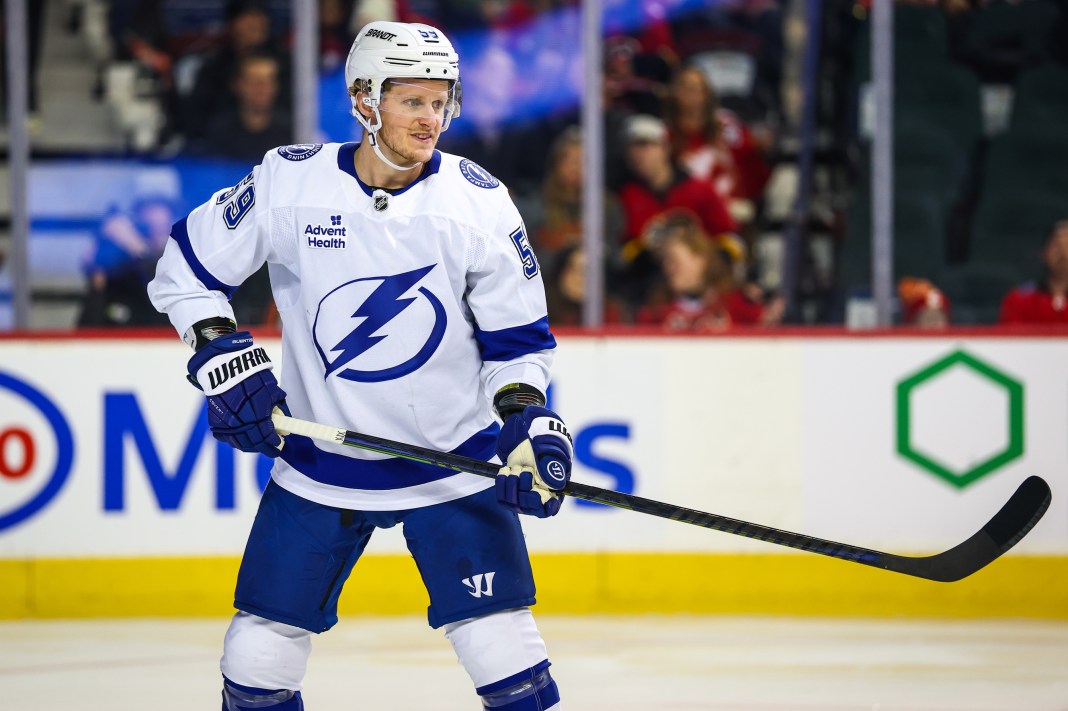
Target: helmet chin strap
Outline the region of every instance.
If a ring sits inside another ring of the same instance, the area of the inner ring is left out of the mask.
[[[396,170],[403,171],[407,171],[412,170],[422,165],[420,161],[410,166],[404,167],[390,161],[382,152],[379,146],[379,142],[376,138],[377,131],[369,134],[369,140],[371,141],[372,147],[377,157],[389,166]]]
[[[387,158],[382,152],[379,145],[376,134],[382,125],[381,115],[378,108],[374,106],[373,110],[375,119],[375,126],[371,125],[369,120],[365,118],[362,114],[356,111],[356,117],[364,127],[368,138],[377,157],[393,169],[400,171],[407,171],[412,170],[422,165],[421,161],[407,167],[398,165]]]

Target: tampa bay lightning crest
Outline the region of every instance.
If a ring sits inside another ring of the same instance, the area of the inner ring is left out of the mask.
[[[500,184],[499,180],[486,170],[477,164],[467,159],[461,159],[459,166],[460,170],[463,175],[468,181],[481,188],[490,189],[498,187]]]
[[[446,311],[440,300],[426,287],[417,285],[436,265],[432,265],[395,275],[361,278],[344,283],[327,293],[320,301],[313,326],[313,336],[328,379],[331,375],[356,382],[381,382],[402,377],[415,371],[427,362],[441,344],[447,325]]]
[[[279,155],[287,160],[297,162],[305,160],[312,157],[322,149],[322,144],[296,144],[279,147],[277,151]]]

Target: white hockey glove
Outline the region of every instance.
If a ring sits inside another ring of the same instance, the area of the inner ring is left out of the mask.
[[[543,518],[558,514],[563,497],[562,491],[570,479],[573,455],[573,443],[565,425],[557,414],[541,406],[528,406],[520,412],[512,415],[505,421],[498,439],[497,454],[504,463],[496,479],[496,495],[499,503],[516,512]]]

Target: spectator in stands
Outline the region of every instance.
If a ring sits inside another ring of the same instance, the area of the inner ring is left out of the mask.
[[[1068,218],[1055,223],[1044,246],[1041,257],[1044,273],[1038,284],[1028,284],[1011,290],[1003,300],[998,323],[1009,324],[1068,324]]]
[[[174,57],[170,55],[169,35],[164,17],[164,5],[162,0],[124,0],[113,3],[109,10],[109,23],[116,43],[115,54],[117,59],[122,60],[134,59],[157,74],[169,77],[174,63]]]
[[[755,75],[746,94],[735,95],[732,99],[735,108],[746,120],[763,122],[781,113],[780,91],[785,53],[784,32],[784,18],[787,3],[782,0],[728,0],[711,3],[690,3],[672,16],[671,23],[680,55],[690,60],[709,52],[727,52],[750,57],[755,63]],[[855,6],[863,3],[850,3]]]
[[[155,93],[166,123],[161,132],[160,141],[163,142],[183,130],[180,102],[175,80],[174,69],[177,57],[172,46],[172,37],[166,21],[165,0],[116,0],[109,8],[109,23],[115,43],[115,58],[120,61],[134,60],[139,66],[142,79],[151,79],[156,85]]]
[[[723,136],[722,126],[717,116],[718,105],[715,93],[702,71],[693,65],[682,67],[673,80],[665,106],[664,118],[670,133],[673,156],[692,176],[710,181],[724,200],[735,199],[739,189],[738,169]]]
[[[636,67],[636,59],[640,46],[637,40],[628,36],[617,36],[606,41],[604,67],[604,75],[605,107],[625,110],[631,113],[657,115],[662,114],[662,105],[661,98],[664,92],[664,83],[655,78],[639,74]]]
[[[618,196],[623,207],[625,218],[625,239],[628,243],[638,240],[650,219],[670,208],[687,208],[699,217],[704,232],[713,236],[726,232],[735,232],[737,227],[724,202],[711,183],[690,176],[673,161],[666,126],[660,119],[649,115],[637,115],[629,119],[624,130],[627,163],[634,177],[620,188]]]
[[[732,213],[739,221],[748,222],[753,218],[755,206],[760,200],[771,171],[764,152],[770,139],[762,133],[758,139],[735,113],[719,106],[717,97],[704,72],[694,65],[686,65],[676,74],[665,104],[665,119],[671,135],[672,148],[675,158],[692,176],[710,181],[731,208]]]
[[[604,185],[615,194],[631,176],[626,162],[626,143],[624,139],[626,124],[635,113],[628,103],[613,101],[615,89],[613,81],[606,73],[602,73],[602,101],[603,119],[602,126],[604,141]],[[577,111],[572,119],[574,123],[580,122],[580,115]]]
[[[583,324],[583,311],[586,298],[586,269],[587,261],[581,244],[574,244],[564,248],[555,255],[548,265],[546,276],[546,297],[549,321],[551,326],[579,326]],[[619,323],[621,319],[621,311],[618,300],[609,292],[605,298],[603,323],[608,324]]]
[[[158,195],[145,195],[137,201],[130,212],[115,210],[104,217],[97,235],[94,251],[86,263],[87,289],[77,325],[84,327],[166,325],[167,321],[159,318],[159,314],[148,300],[146,289],[155,272],[155,266],[170,235],[171,228],[177,217],[177,207],[169,197]]]
[[[730,327],[730,317],[718,291],[713,286],[726,267],[713,245],[698,229],[676,229],[664,236],[658,250],[663,281],[663,293],[656,299],[657,303],[638,309],[637,323],[659,325],[670,331],[724,331]]]
[[[583,183],[582,140],[580,128],[573,126],[568,128],[557,137],[550,150],[545,178],[538,199],[530,202],[524,220],[531,233],[531,243],[540,261],[547,261],[557,252],[580,241],[582,232],[582,193]]]
[[[669,214],[647,237],[659,260],[662,279],[661,291],[645,306],[638,310],[637,321],[644,324],[658,324],[671,331],[722,331],[734,325],[776,325],[782,322],[784,307],[781,297],[767,298],[756,284],[742,283],[738,276],[745,259],[744,246],[736,236],[728,233],[712,240],[705,234],[696,220],[682,212]]]
[[[911,277],[903,277],[898,284],[898,295],[901,306],[902,324],[924,328],[940,329],[949,325],[950,304],[942,291],[928,280]]]
[[[349,32],[349,22],[356,0],[319,0],[319,35],[320,69],[321,73],[328,73],[338,69],[344,63],[355,32]]]
[[[268,54],[254,54],[243,57],[239,62],[237,74],[233,82],[234,93],[238,100],[237,105],[216,117],[208,124],[204,138],[190,146],[190,152],[210,157],[229,158],[251,162],[259,162],[265,152],[275,147],[292,143],[293,127],[289,111],[278,104],[279,88],[279,71],[277,59]]]
[[[634,2],[630,0],[608,0],[601,5],[606,37],[608,44],[625,35],[632,36],[636,53],[635,59],[637,73],[666,83],[670,78],[671,72],[678,63],[678,51],[668,17],[671,11],[668,6],[672,4],[655,1]]]
[[[648,235],[656,232],[655,218],[678,208],[696,215],[705,234],[712,235],[735,231],[736,225],[724,202],[710,182],[691,177],[672,160],[666,125],[659,119],[648,115],[635,115],[626,120],[622,136],[625,147],[625,156],[631,178],[619,188],[618,197],[624,213],[623,245],[618,259],[621,264],[619,289],[626,302],[634,307],[643,304],[650,295],[650,288],[660,275],[660,266],[650,252]]]
[[[584,170],[581,129],[577,126],[570,126],[557,136],[550,149],[545,178],[539,194],[532,200],[520,201],[525,223],[530,230],[532,246],[540,260],[549,261],[560,250],[581,242],[583,230],[582,219]],[[606,194],[605,198],[603,222],[607,252],[614,252],[622,231],[622,213],[615,195]]]
[[[216,118],[237,107],[238,98],[235,92],[234,78],[244,57],[255,55],[273,55],[277,65],[277,81],[279,98],[282,103],[288,105],[290,94],[290,64],[288,55],[272,43],[270,16],[266,0],[230,0],[226,7],[227,29],[226,44],[221,50],[205,59],[197,72],[193,87],[184,102],[185,134],[190,141],[196,141],[206,134],[208,125]]]

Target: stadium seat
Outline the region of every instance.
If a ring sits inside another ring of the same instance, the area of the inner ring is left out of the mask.
[[[919,192],[938,197],[946,215],[959,197],[963,181],[968,169],[968,156],[948,130],[938,124],[917,119],[902,117],[895,125],[893,149],[894,153],[895,187],[898,192]]]
[[[931,197],[936,201],[943,218],[947,218],[959,200],[970,165],[967,155],[952,135],[944,128],[935,124],[913,119],[902,119],[895,123],[893,152],[894,156],[894,181],[895,193],[902,195],[911,194]],[[858,191],[858,200],[870,200],[871,178],[870,152],[865,158],[862,177]]]
[[[975,74],[964,67],[937,61],[916,65],[903,65],[899,60],[895,67],[894,110],[895,122],[921,124],[941,130],[951,137],[967,158],[971,156],[983,134],[983,120],[981,86]],[[858,132],[864,139],[870,139],[874,128],[874,96],[869,82],[859,87],[857,96],[859,121]]]
[[[1058,128],[1050,126],[1043,130],[1033,127],[1029,130],[1015,128],[994,140],[986,157],[981,192],[982,200],[997,200],[1009,195],[1038,196],[1068,196],[1068,136],[1062,126]]]
[[[945,262],[945,244],[946,218],[939,200],[934,196],[916,192],[900,192],[895,196],[894,217],[894,280],[907,276],[921,277],[936,280]],[[870,201],[866,195],[858,195],[847,216],[846,238],[840,252],[838,266],[838,285],[847,289],[871,284],[871,216]]]
[[[907,4],[894,4],[894,15],[895,64],[899,68],[946,62],[948,57],[948,31],[945,13],[939,7]],[[853,50],[855,77],[861,82],[869,80],[871,75],[871,22],[860,26]]]
[[[1030,0],[1024,2],[994,1],[981,4],[971,12],[961,45],[961,54],[990,81],[1011,81],[1021,70],[1044,60],[1048,55],[1046,36],[1057,20],[1059,11],[1056,3],[1050,0]]]
[[[950,318],[952,323],[959,325],[975,325],[992,324],[997,321],[1001,303],[1008,291],[1018,285],[1030,275],[1024,275],[1013,265],[977,261],[947,267],[941,274],[938,284],[949,301],[951,309]]]
[[[1054,127],[1062,130],[1068,123],[1068,67],[1053,63],[1031,69],[1020,74],[1017,82],[1011,122],[1013,129],[1022,132],[1037,130],[1045,132]]]
[[[973,72],[956,64],[934,64],[914,67],[896,75],[895,99],[900,120],[923,121],[943,128],[956,138],[958,145],[970,154],[983,132],[980,82]]]
[[[974,218],[969,246],[968,262],[998,264],[1017,270],[1020,280],[1037,273],[1042,246],[1055,221],[1068,218],[1068,193],[1061,195],[1031,194],[1021,191],[1004,194],[988,194],[982,200]]]

